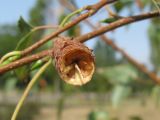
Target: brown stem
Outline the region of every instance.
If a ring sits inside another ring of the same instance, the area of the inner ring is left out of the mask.
[[[154,11],[156,12],[152,12],[148,13],[135,16],[128,17],[124,18],[121,19],[108,25],[109,26],[102,27],[99,29],[82,36],[75,38],[75,40],[82,42],[86,41],[92,38],[102,34],[108,31],[110,31],[116,28],[120,27],[124,25],[138,21],[143,20],[154,17],[158,17],[159,13],[160,12]],[[14,62],[0,68],[0,74],[4,73],[10,70],[18,67],[31,62],[37,60],[41,58],[42,57],[38,58],[29,56],[30,57],[26,57]],[[154,80],[159,83],[159,82],[158,78],[153,75],[152,73],[148,73],[148,71],[144,68],[142,69],[141,67],[141,70],[144,70],[146,74],[151,74],[148,76]],[[48,55],[50,54],[45,53],[45,55],[44,55],[44,51],[42,55],[42,53],[38,53],[39,56],[43,56]],[[35,57],[37,55],[36,53]],[[131,62],[134,63],[134,61]]]
[[[45,43],[58,35],[68,29],[77,24],[83,20],[93,15],[101,8],[107,4],[113,3],[114,2],[118,0],[101,0],[101,1],[93,5],[90,5],[86,7],[86,10],[88,10],[86,13],[82,14],[74,20],[71,22],[67,24],[63,27],[58,29],[58,30],[54,32],[50,35],[43,38],[31,46],[22,51],[22,56],[24,56],[28,54],[34,50],[38,48]]]
[[[16,68],[27,64],[40,59],[46,56],[48,56],[52,54],[53,54],[53,50],[51,49],[49,50],[45,50],[39,53],[29,56],[22,58],[16,61],[1,67],[0,70],[0,75],[3,74],[8,71],[12,70]]]
[[[32,31],[34,31],[46,29],[55,29],[59,28],[58,24],[57,26],[49,25],[44,25],[42,26],[37,26],[32,29]]]
[[[115,50],[119,52],[123,55],[123,57],[127,59],[128,61],[129,62],[136,67],[141,71],[147,75],[148,75],[150,79],[154,80],[156,83],[160,84],[160,78],[158,78],[156,74],[152,72],[151,72],[143,65],[142,65],[135,60],[135,59],[128,55],[125,51],[120,48],[111,40],[107,38],[108,37],[104,35],[100,35],[101,39],[107,44],[110,46]],[[65,0],[63,0],[63,3],[69,10],[74,11],[76,8],[74,5],[70,4],[71,3]],[[96,29],[97,27],[92,24],[89,20],[85,20],[85,21],[91,28]]]
[[[128,24],[143,20],[155,17],[158,17],[160,15],[159,11],[154,11],[152,12],[146,13],[134,16],[126,17],[123,18],[112,23],[110,23],[110,24],[100,28],[92,32],[86,34],[82,36],[80,36],[76,38],[74,38],[78,41],[83,42],[87,41],[87,40],[95,37],[102,34],[115,29],[125,25]]]

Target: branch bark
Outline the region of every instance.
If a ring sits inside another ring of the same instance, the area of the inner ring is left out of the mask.
[[[122,49],[118,47],[115,43],[104,35],[100,35],[100,37],[104,42],[110,46],[116,51],[122,54],[122,56],[128,60],[128,62],[129,62],[141,71],[147,75],[148,75],[148,77],[157,83],[160,84],[160,78],[158,78],[158,77],[155,73],[151,72],[143,65],[139,63],[133,58],[129,55]],[[74,5],[70,4],[71,3],[65,0],[60,0],[61,3],[66,6],[69,10],[74,11],[76,9],[77,9]],[[92,24],[89,20],[85,20],[85,21],[91,28],[96,29],[97,27]]]
[[[82,14],[74,20],[63,27],[58,29],[58,30],[54,32],[50,35],[43,38],[31,46],[22,51],[22,56],[24,56],[28,54],[34,50],[38,48],[42,45],[48,41],[52,39],[61,33],[67,30],[73,26],[77,24],[83,20],[95,14],[100,9],[107,4],[109,4],[117,1],[119,0],[101,0],[101,1],[93,5],[86,6],[85,9],[88,10],[86,13]]]
[[[134,16],[123,18],[106,26],[102,27],[99,29],[79,37],[78,37],[74,39],[80,42],[84,42],[92,38],[102,34],[104,33],[112,30],[127,24],[142,20],[149,19],[147,18],[157,17],[159,16],[159,12],[157,11],[153,12],[148,13],[135,16]],[[40,53],[35,54],[35,56],[33,55],[34,57],[31,56],[23,58],[7,65],[1,67],[0,70],[0,74],[4,73],[10,70],[21,66],[36,60],[40,59],[41,57],[41,53],[42,55],[43,56],[48,55],[50,54],[45,53],[45,55],[44,54],[44,52]],[[39,55],[40,57],[40,58],[38,58]],[[37,56],[37,59],[36,57]]]
[[[104,26],[98,29],[93,31],[94,32],[90,32],[82,36],[80,36],[74,39],[81,42],[84,42],[88,40],[89,39],[93,38],[109,31],[111,31],[122,26],[132,23],[143,20],[151,18],[160,16],[160,15],[159,11],[152,11],[154,12],[150,12],[134,16],[126,17],[120,19],[114,22],[109,24],[109,25]]]
[[[150,12],[145,14],[141,14],[136,16],[134,16],[123,18],[106,26],[102,27],[99,29],[79,37],[78,37],[74,39],[80,42],[84,42],[92,38],[102,34],[104,33],[120,27],[125,25],[131,23],[143,20],[150,18],[157,17],[159,16],[159,12],[157,11],[153,11],[155,12]],[[16,68],[29,63],[39,59],[45,56],[50,55],[50,52],[53,52],[53,50],[48,50],[41,52],[31,56],[26,57],[9,64],[4,66],[0,68],[0,74],[2,74],[8,71]],[[112,45],[112,47],[116,50],[120,51],[132,64],[136,65],[139,69],[145,73],[153,80],[159,84],[160,84],[160,80],[155,74],[150,72],[143,66],[138,63],[130,57],[122,50],[116,46],[116,45],[111,42],[113,41],[109,41],[106,43]]]
[[[36,54],[25,57],[20,59],[16,61],[1,67],[0,70],[0,75],[4,74],[4,73],[17,68],[19,67],[30,63],[40,59],[46,56],[52,55],[53,54],[53,50],[51,49],[49,50],[45,50]]]

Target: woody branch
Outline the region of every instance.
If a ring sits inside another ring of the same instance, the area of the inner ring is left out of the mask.
[[[96,37],[106,32],[108,32],[112,30],[123,26],[127,24],[136,22],[142,20],[148,19],[150,18],[157,17],[159,16],[159,12],[157,11],[153,11],[155,12],[151,12],[147,13],[134,16],[133,16],[122,18],[121,19],[114,22],[108,25],[102,27],[98,29],[84,35],[80,36],[74,39],[80,42],[84,42],[94,37]],[[46,54],[46,56],[49,55],[49,52],[46,52],[44,56],[44,53],[43,51],[34,55],[37,56],[36,60],[34,57],[28,56],[16,61],[9,64],[1,67],[0,70],[0,74],[4,74],[6,72],[21,66],[32,62],[41,58],[42,57],[38,58],[39,56],[43,56],[41,55],[43,52],[44,57]],[[23,64],[22,62],[23,60]]]
[[[157,83],[160,83],[160,78],[158,78],[158,77],[155,73],[151,72],[143,65],[139,63],[133,58],[129,55],[126,53],[128,52],[126,52],[118,46],[111,40],[106,36],[103,34],[99,36],[101,37],[100,38],[108,45],[112,47],[112,49],[113,49],[120,53],[125,59],[137,68],[142,72],[146,74],[148,77],[149,75],[149,78],[153,80]],[[66,6],[69,10],[73,11],[77,9],[76,6],[75,6],[68,1],[66,0],[60,0],[61,3]],[[86,22],[88,26],[89,25],[91,28],[96,29],[97,27],[92,24],[89,20],[85,20],[85,24]],[[117,15],[116,16],[117,18]]]

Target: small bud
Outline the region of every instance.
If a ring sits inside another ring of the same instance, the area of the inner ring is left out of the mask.
[[[79,42],[69,39],[71,38],[65,37],[59,37],[55,39],[54,44],[54,51],[55,65],[61,78],[62,79],[66,82],[73,85],[81,85],[85,84],[91,80],[93,74],[95,69],[94,58],[90,49],[83,44]]]

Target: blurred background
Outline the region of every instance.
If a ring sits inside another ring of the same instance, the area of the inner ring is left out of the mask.
[[[84,43],[90,48],[93,49],[96,61],[96,71],[90,83],[80,87],[69,85],[60,79],[54,67],[50,66],[36,84],[32,90],[20,112],[17,120],[160,120],[160,87],[151,80],[143,73],[137,69],[134,65],[130,64],[119,52],[113,50],[110,46],[106,44],[98,37]],[[23,19],[33,26],[50,25],[58,25],[63,19],[67,15],[72,12],[67,7],[69,6],[65,3],[70,3],[78,8],[99,2],[96,0],[35,0],[29,0],[25,1],[17,0],[2,0],[0,6],[0,57],[1,57],[8,52],[15,50],[17,44],[26,33],[22,33],[18,26],[17,22],[21,16]],[[154,71],[158,76],[160,73],[159,69],[160,65],[160,18],[156,18],[154,19],[146,20],[122,27],[108,33],[106,35],[138,62],[144,65],[151,71]],[[0,76],[0,120],[9,120],[17,103],[29,81],[36,72],[29,69],[30,65],[27,65],[20,68]],[[120,2],[110,5],[110,9],[121,16],[129,16],[143,13],[158,9],[159,3],[155,3],[150,0],[120,0]],[[82,35],[90,31],[94,30],[84,22],[82,22],[65,32],[64,35],[74,37]],[[100,22],[109,17],[107,10],[103,8],[95,15],[87,19],[96,26],[109,24]],[[29,40],[28,46],[55,30],[47,29],[35,33]],[[45,49],[52,46],[52,42],[49,42],[42,47],[38,51]]]

